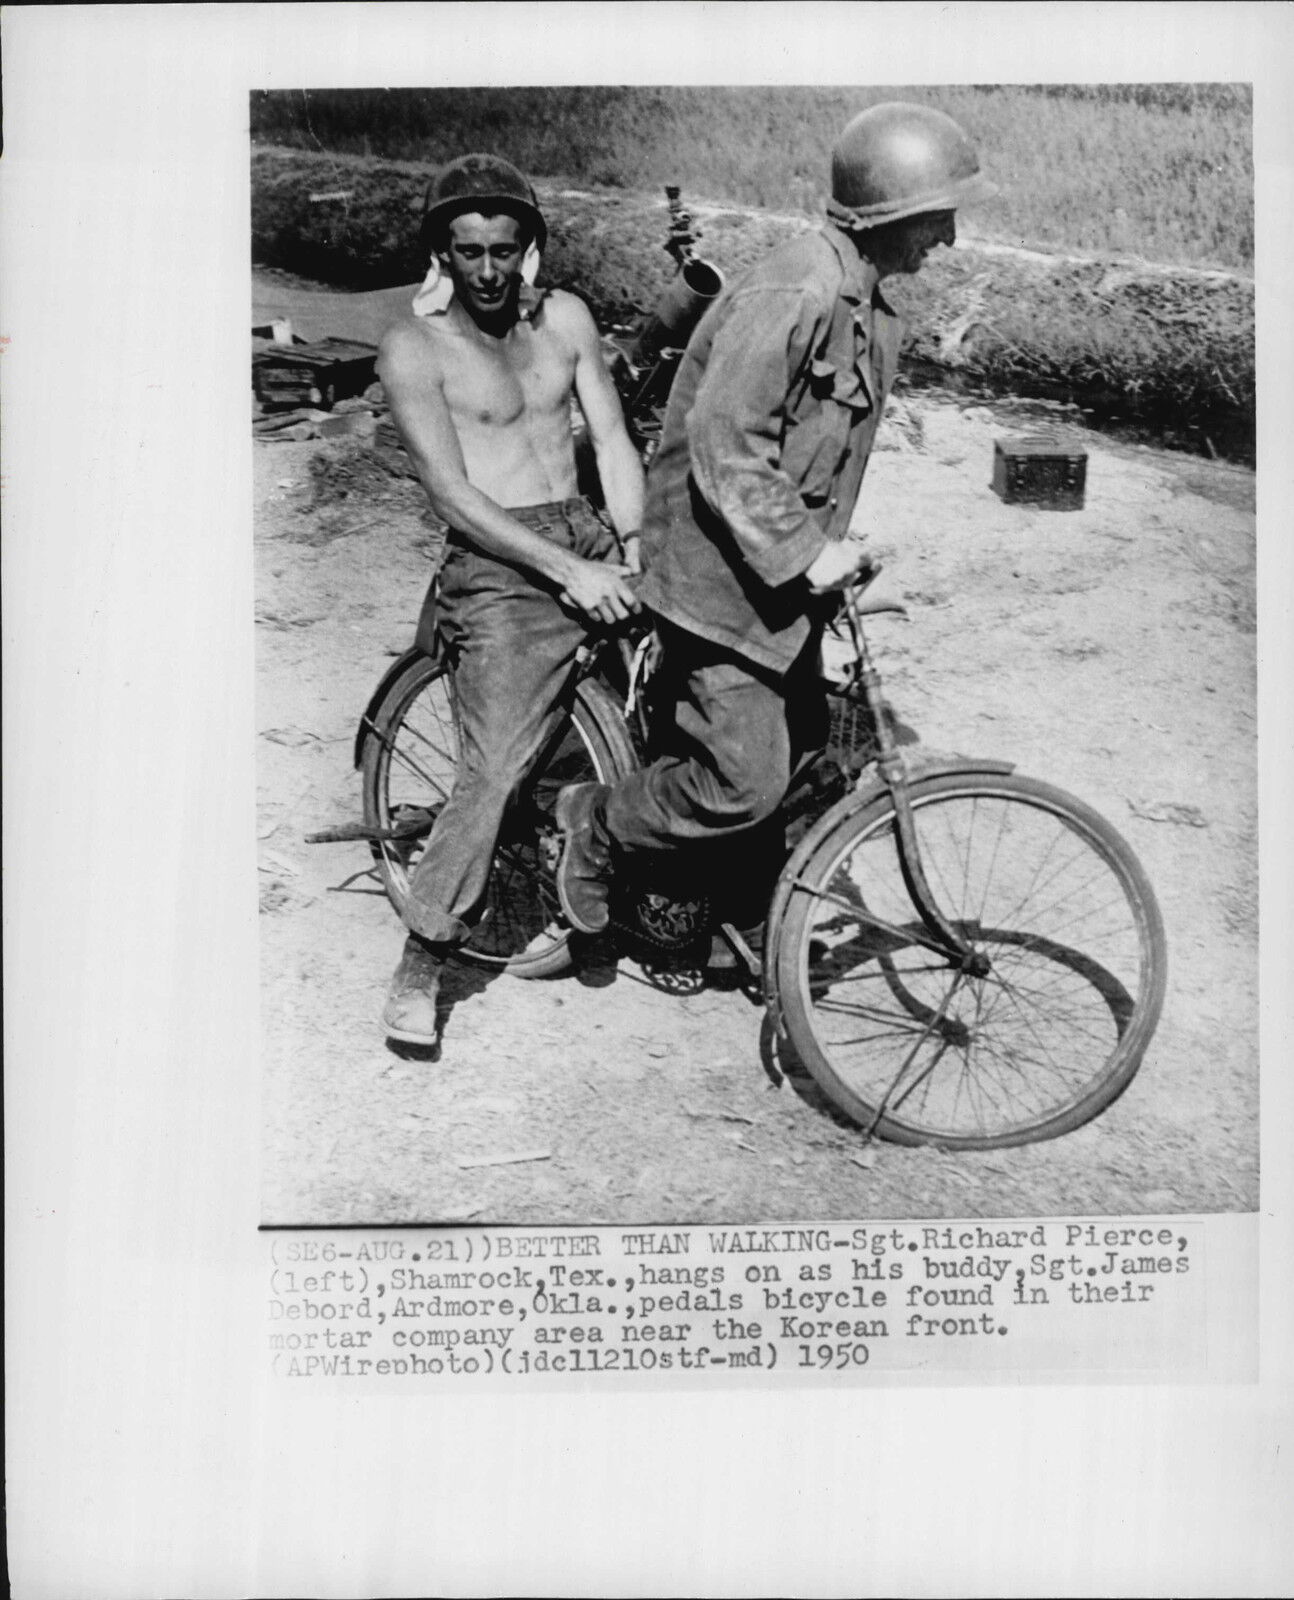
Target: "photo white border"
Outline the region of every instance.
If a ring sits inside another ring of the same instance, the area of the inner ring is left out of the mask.
[[[1289,540],[1294,119],[1289,8],[1245,3],[1193,5],[405,5],[24,7],[6,10],[3,229],[5,853],[10,1561],[19,1596],[488,1593],[1284,1593],[1294,1578],[1290,1516],[1290,1042],[1291,782],[1285,696],[1293,679]],[[1263,1379],[1252,1387],[729,1393],[341,1399],[286,1395],[265,1382],[256,1237],[259,1112],[254,825],[250,451],[246,395],[247,92],[260,87],[533,82],[962,82],[1183,80],[1255,81],[1259,225],[1260,677],[1263,978]]]

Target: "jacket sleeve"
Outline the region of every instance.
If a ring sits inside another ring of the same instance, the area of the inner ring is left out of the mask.
[[[816,322],[814,300],[796,288],[755,288],[738,296],[714,339],[688,423],[692,474],[705,500],[725,521],[745,562],[765,584],[776,588],[804,573],[828,540],[801,500],[798,487],[780,466],[781,440],[791,394],[811,356]]]

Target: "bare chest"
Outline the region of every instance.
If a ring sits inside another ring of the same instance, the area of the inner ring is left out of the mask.
[[[445,363],[444,396],[459,434],[510,428],[523,422],[530,426],[550,418],[565,418],[574,376],[574,358],[554,337],[521,323],[504,340],[487,344],[467,336],[454,341],[451,360]]]

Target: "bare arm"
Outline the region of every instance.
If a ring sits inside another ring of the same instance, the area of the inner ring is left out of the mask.
[[[563,325],[576,352],[575,387],[593,445],[608,512],[632,571],[639,568],[637,541],[642,522],[644,499],[644,475],[641,463],[627,432],[620,400],[604,361],[596,326],[584,303],[572,297],[561,298]]]
[[[377,368],[394,420],[437,516],[469,537],[483,552],[530,572],[591,617],[607,622],[622,620],[638,603],[616,568],[586,560],[536,534],[468,481],[461,447],[445,396],[437,349],[419,328],[401,323],[382,336]]]

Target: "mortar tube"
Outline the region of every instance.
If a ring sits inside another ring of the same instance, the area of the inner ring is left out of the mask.
[[[683,348],[705,313],[723,291],[724,279],[718,268],[697,256],[684,261],[679,272],[662,293],[652,316],[632,347],[631,358],[635,366],[650,365],[664,348]]]

